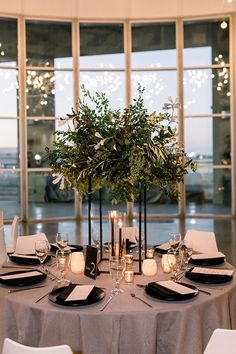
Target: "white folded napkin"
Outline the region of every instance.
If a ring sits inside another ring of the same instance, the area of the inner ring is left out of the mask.
[[[174,291],[179,294],[184,295],[191,294],[196,292],[197,291],[181,284],[175,282],[171,280],[166,280],[168,281],[160,281],[155,283],[158,284],[166,288]]]
[[[69,301],[82,300],[86,300],[89,295],[93,289],[95,287],[92,285],[77,285],[68,296],[64,301]]]
[[[15,253],[20,254],[35,254],[35,242],[39,240],[47,240],[47,238],[45,234],[43,233],[39,234],[26,236],[19,236],[17,239]]]
[[[123,238],[128,239],[130,240],[128,241],[135,243],[137,242],[136,237],[138,237],[138,228],[136,227],[122,227],[122,234]]]
[[[0,278],[3,280],[8,280],[22,278],[26,278],[36,276],[40,276],[43,274],[37,271],[33,271],[31,272],[19,273],[15,274],[1,275]]]
[[[167,251],[169,250],[170,246],[169,242],[166,242],[162,244],[157,246],[158,248],[159,249]]]
[[[234,270],[224,269],[208,268],[195,267],[191,270],[191,274],[192,273],[212,275],[223,275],[232,276],[234,272]]]
[[[193,249],[195,252],[206,253],[214,253],[218,252],[218,249],[214,232],[206,232],[194,230],[188,230],[185,236],[184,240],[188,240],[192,242],[193,244]]]
[[[211,259],[215,259],[225,257],[225,255],[221,252],[217,252],[215,253],[204,253],[192,255],[191,258],[193,260],[198,260]]]

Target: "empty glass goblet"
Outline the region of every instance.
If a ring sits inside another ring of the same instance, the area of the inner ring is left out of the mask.
[[[70,254],[71,254],[70,250],[58,250],[56,253],[57,268],[60,270],[61,274],[61,279],[60,279],[57,281],[60,285],[65,286],[69,284],[70,282],[69,280],[65,279],[65,274],[69,267],[70,261]]]
[[[178,281],[179,276],[181,273],[182,260],[182,256],[181,252],[178,252],[174,250],[170,249],[167,253],[167,261],[169,265],[171,272],[171,279],[176,282],[177,281]]]
[[[100,235],[99,231],[92,229],[92,239],[95,246],[95,247],[99,249],[100,247]]]
[[[181,239],[181,237],[180,233],[170,233],[170,238],[168,242],[169,242],[170,246],[171,249],[176,253],[179,247]]]
[[[124,275],[125,267],[125,260],[122,256],[121,258],[114,256],[110,256],[109,265],[111,278],[115,280],[115,287],[111,292],[112,295],[118,295],[123,292],[123,290],[119,288],[120,281],[121,281]]]
[[[57,233],[56,236],[56,242],[59,249],[59,250],[63,251],[68,245],[68,234],[66,233]]]
[[[50,248],[49,244],[47,240],[39,240],[35,242],[35,253],[38,258],[40,262],[40,264],[42,268],[43,271],[44,269],[44,262],[47,257]]]
[[[189,261],[193,253],[193,242],[190,240],[182,240],[179,249],[179,251],[182,255],[182,270],[186,271],[187,270]]]

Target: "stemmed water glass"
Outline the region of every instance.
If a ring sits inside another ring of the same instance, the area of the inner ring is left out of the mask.
[[[171,250],[173,250],[174,253],[176,253],[179,247],[181,240],[181,234],[179,233],[171,233],[170,236],[170,238],[168,242],[169,242]]]
[[[115,282],[115,287],[111,292],[112,295],[118,295],[123,292],[123,290],[119,288],[120,281],[121,281],[124,275],[125,267],[125,259],[122,257],[110,256],[109,262],[110,274],[113,280],[114,278]]]
[[[138,244],[138,249],[139,247],[139,242],[141,242],[141,256],[145,253],[144,248],[143,250],[144,242],[144,237],[142,234],[140,237],[140,241],[139,238],[139,234],[136,234],[135,237],[136,241]],[[135,252],[138,253],[139,253],[139,249]]]
[[[68,245],[68,234],[66,233],[57,233],[56,236],[56,242],[59,249],[60,250],[63,252]]]
[[[42,268],[43,271],[44,269],[44,262],[47,257],[50,248],[49,244],[47,240],[39,240],[35,242],[35,253],[38,258],[40,262],[40,264]]]
[[[170,249],[167,253],[167,260],[169,267],[171,271],[171,279],[176,282],[178,281],[179,276],[181,272],[182,262],[183,261],[182,254],[181,252],[177,252],[174,250]]]
[[[94,244],[97,249],[100,249],[100,235],[99,231],[92,229],[92,239]]]
[[[193,242],[190,240],[182,240],[180,246],[180,250],[179,250],[182,255],[183,262],[182,263],[182,267],[185,272],[187,270],[189,261],[193,253]]]
[[[56,282],[63,286],[65,286],[69,284],[70,282],[69,280],[65,279],[65,274],[69,267],[70,261],[70,254],[71,254],[70,250],[59,250],[61,249],[57,250],[56,254],[57,268],[60,270],[61,274],[61,279],[60,279]]]

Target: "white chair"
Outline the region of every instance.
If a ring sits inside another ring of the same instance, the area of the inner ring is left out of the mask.
[[[15,251],[16,245],[18,234],[19,218],[18,216],[14,216],[12,224],[11,233],[11,237],[12,243],[6,245],[7,253],[13,253]]]
[[[235,354],[236,352],[236,330],[224,329],[215,329],[205,349],[204,354]]]
[[[12,340],[8,338],[5,338],[3,346],[2,354],[27,354],[31,353],[46,354],[74,354],[68,345],[62,345],[47,347],[32,347],[23,345]]]
[[[6,247],[4,233],[4,226],[3,226],[1,227],[0,228],[0,267],[2,266],[7,259],[7,256]]]

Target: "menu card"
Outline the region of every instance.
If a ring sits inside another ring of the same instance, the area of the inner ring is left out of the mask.
[[[191,273],[205,274],[212,275],[223,275],[232,276],[234,272],[234,270],[228,269],[208,268],[194,267],[191,271]]]
[[[204,253],[192,255],[191,258],[193,260],[210,259],[215,259],[225,257],[225,255],[221,252],[216,252],[212,253]]]
[[[182,295],[191,294],[196,292],[196,290],[195,290],[183,285],[170,280],[166,280],[168,281],[160,281],[155,283],[164,287]]]
[[[2,275],[0,277],[2,280],[7,280],[14,279],[31,277],[36,276],[41,276],[42,274],[42,273],[37,271],[33,271],[31,272],[27,272],[14,274]]]
[[[95,287],[92,285],[78,285],[74,287],[74,288],[64,301],[73,301],[82,300],[86,300],[89,295],[93,289]]]

